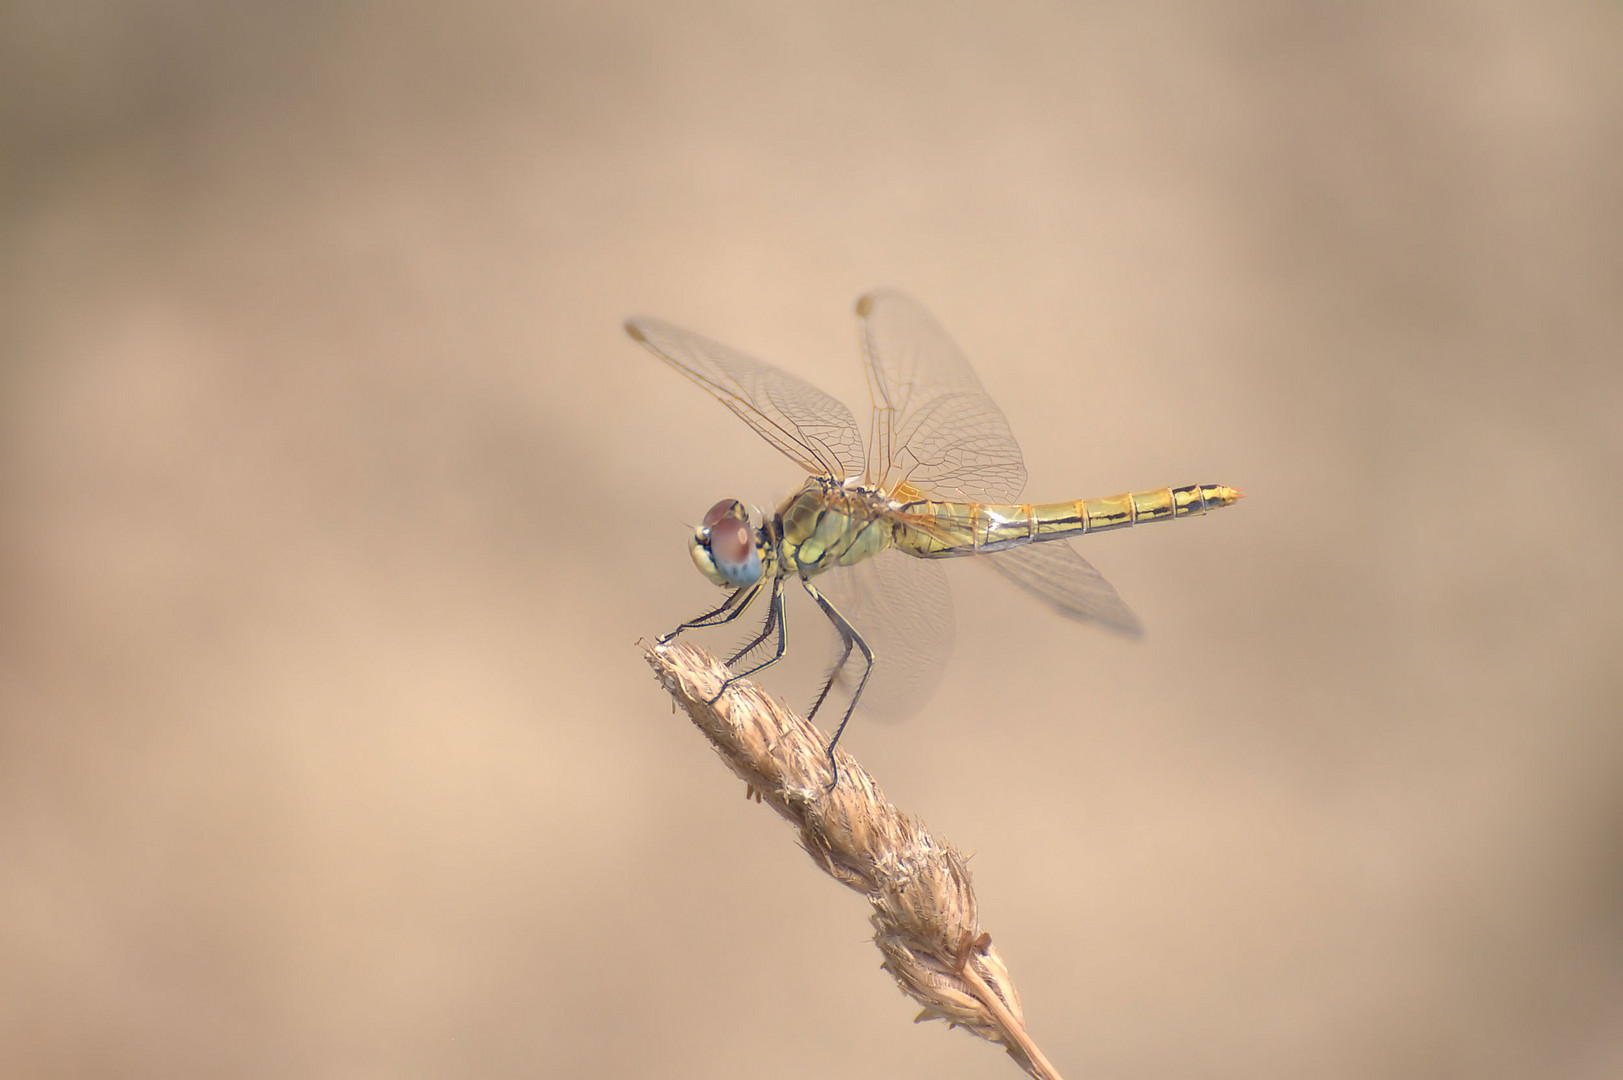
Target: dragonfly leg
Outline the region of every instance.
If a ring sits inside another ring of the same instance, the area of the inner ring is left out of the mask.
[[[665,645],[687,630],[722,625],[739,617],[748,606],[760,589],[763,583],[758,582],[735,591],[717,608],[694,619],[683,623],[673,630],[657,639],[657,644]]]
[[[843,651],[841,656],[831,667],[822,688],[807,714],[807,719],[814,719],[831,690],[833,683],[849,659],[854,647],[854,641],[846,637],[843,641]]]
[[[728,667],[767,639],[776,627],[778,634],[777,650],[771,657],[742,672],[730,675],[723,683],[718,692],[707,704],[714,704],[734,682],[747,678],[780,660],[785,655],[787,644],[782,577],[773,577],[772,590],[767,619],[760,634],[728,662]]]
[[[865,663],[864,670],[850,701],[826,749],[832,778],[826,790],[832,791],[838,782],[838,766],[834,754],[834,750],[854,711],[873,669],[874,653],[863,637],[808,579],[801,578],[802,585],[834,625],[844,643],[845,649],[840,662],[830,674],[829,685],[848,659],[853,646],[862,653]],[[819,706],[829,690],[826,685],[819,699]]]
[[[729,661],[729,666],[763,642],[776,627],[778,637],[776,652],[769,658],[728,679],[728,683],[746,678],[775,663],[784,656],[787,646],[782,579],[774,576],[768,617],[760,635]]]
[[[735,652],[726,662],[726,666],[731,667],[763,643],[778,626],[781,605],[775,602],[769,602],[765,621],[759,633]]]

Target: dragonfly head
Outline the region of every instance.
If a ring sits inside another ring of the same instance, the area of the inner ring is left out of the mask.
[[[701,573],[718,586],[740,588],[754,584],[762,576],[762,561],[747,509],[739,500],[725,499],[711,507],[689,541],[690,555]]]

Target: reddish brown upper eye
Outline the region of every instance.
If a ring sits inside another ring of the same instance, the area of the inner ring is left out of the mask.
[[[718,564],[736,565],[744,563],[748,558],[753,547],[748,524],[735,518],[723,518],[711,528],[709,550]]]
[[[736,500],[730,499],[723,499],[715,504],[707,511],[702,520],[703,527],[713,528],[723,519],[734,516],[734,509],[738,504]]]

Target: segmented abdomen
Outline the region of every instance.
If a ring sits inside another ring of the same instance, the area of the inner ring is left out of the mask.
[[[1130,493],[1101,498],[1044,504],[986,504],[921,501],[907,504],[903,510],[912,523],[899,529],[892,543],[916,556],[931,558],[948,557],[995,551],[1021,544],[1051,540],[1149,522],[1203,514],[1210,509],[1227,506],[1243,496],[1238,490],[1222,485],[1193,485]]]

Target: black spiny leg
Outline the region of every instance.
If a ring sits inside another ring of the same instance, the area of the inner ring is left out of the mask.
[[[730,668],[764,642],[778,626],[781,605],[776,602],[777,589],[775,584],[773,595],[775,600],[769,601],[766,618],[759,633],[727,659],[726,666]]]
[[[762,586],[763,582],[758,581],[753,584],[734,591],[719,607],[692,620],[683,623],[673,630],[657,639],[657,644],[665,645],[687,630],[723,625],[738,618],[749,605]]]
[[[862,653],[866,666],[846,710],[831,739],[826,750],[832,778],[825,791],[832,791],[838,782],[838,766],[834,754],[834,749],[852,715],[873,669],[874,653],[868,644],[835,607],[807,579],[802,578],[802,585],[822,609],[838,631],[845,645],[845,651],[840,662],[830,676],[829,684],[847,660],[853,646]],[[819,697],[819,706],[829,690],[825,685],[824,694]]]
[[[814,719],[831,690],[833,684],[847,662],[853,650],[854,642],[851,638],[843,638],[843,651],[841,657],[833,664],[821,689],[807,715],[807,719]]]
[[[733,663],[765,641],[775,626],[778,632],[777,648],[774,655],[743,672],[730,675],[723,683],[717,695],[706,704],[714,704],[731,684],[746,678],[775,663],[785,655],[787,644],[782,578],[774,576],[772,580],[772,592],[767,616],[761,633],[728,662],[729,667]]]

